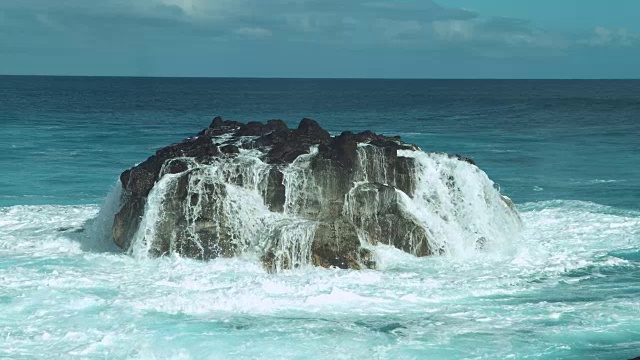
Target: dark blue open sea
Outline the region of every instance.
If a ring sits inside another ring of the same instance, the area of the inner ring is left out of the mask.
[[[640,356],[640,81],[233,79],[45,77],[4,77],[0,77],[0,358],[157,359],[623,359]],[[360,271],[306,268],[268,275],[259,264],[246,259],[219,259],[204,263],[173,256],[157,259],[141,259],[117,252],[93,238],[91,232],[58,231],[78,228],[95,217],[123,170],[145,159],[159,148],[194,134],[208,125],[215,114],[241,122],[281,118],[294,127],[302,117],[311,117],[332,132],[370,130],[387,135],[398,135],[428,151],[449,152],[471,157],[517,205],[525,227],[509,244],[480,253],[419,259],[384,246],[375,253],[381,269]]]

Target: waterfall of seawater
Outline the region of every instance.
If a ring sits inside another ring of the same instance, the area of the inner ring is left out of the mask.
[[[511,207],[494,187],[492,182],[485,173],[476,166],[441,153],[426,153],[419,151],[399,150],[398,155],[415,159],[416,190],[412,198],[401,192],[401,203],[424,227],[429,235],[430,247],[451,256],[467,256],[480,249],[493,249],[505,247],[520,235],[521,221],[517,212]]]
[[[169,190],[173,188],[179,174],[166,174],[155,184],[147,198],[144,210],[144,214],[131,243],[129,252],[138,258],[143,258],[148,256],[152,246],[154,239],[157,239],[156,232],[158,223],[163,220],[165,216],[164,207],[164,203]]]
[[[386,185],[389,184],[391,179],[393,179],[393,174],[389,174],[390,170],[385,155],[385,149],[380,147],[362,143],[358,145],[357,151],[358,157],[358,165],[355,176],[355,181],[378,183]]]
[[[285,196],[283,212],[270,211],[266,203],[269,176],[272,166],[265,163],[259,158],[260,152],[243,150],[239,156],[227,159],[219,159],[210,164],[201,164],[191,159],[177,159],[187,165],[188,170],[177,174],[165,174],[155,185],[148,197],[141,222],[132,242],[130,252],[137,257],[145,257],[163,246],[157,244],[166,241],[170,244],[165,251],[178,253],[187,246],[206,258],[207,251],[221,251],[219,255],[234,255],[243,254],[269,260],[273,271],[310,265],[312,246],[318,221],[309,220],[309,212],[323,207],[323,194],[314,175],[311,164],[318,152],[315,146],[309,154],[303,155],[282,169]],[[400,149],[397,156],[414,159],[415,192],[410,196],[396,189],[397,207],[427,233],[430,248],[441,255],[464,256],[477,250],[504,245],[520,232],[520,220],[517,214],[503,199],[485,173],[475,166],[447,155]],[[343,214],[352,221],[358,215],[376,223],[380,205],[378,188],[366,184],[395,185],[395,169],[389,165],[383,148],[361,144],[358,148],[358,161],[352,190],[345,196]],[[220,249],[209,249],[201,237],[203,228],[215,233],[217,237],[226,239],[233,245],[231,254],[225,253]],[[354,190],[376,192],[373,196],[365,197],[364,209],[355,207]],[[176,213],[182,213],[185,221],[179,226],[175,226]],[[363,245],[367,246],[367,233],[362,229],[358,230]],[[176,240],[181,236],[188,239],[187,245]],[[418,240],[407,239],[408,244],[416,242],[416,250]]]
[[[308,191],[313,188],[310,184],[309,161],[318,152],[312,149],[311,154],[302,156],[283,170],[283,181],[285,188],[284,213],[271,212],[265,203],[269,174],[272,166],[261,161],[256,152],[243,150],[240,155],[232,159],[220,159],[211,164],[200,164],[190,159],[177,159],[187,164],[188,170],[177,174],[165,174],[155,185],[148,197],[141,223],[134,237],[130,251],[135,257],[147,257],[159,241],[169,232],[169,252],[178,252],[180,244],[175,240],[181,235],[165,223],[176,216],[176,211],[181,211],[185,218],[184,230],[190,246],[196,248],[204,255],[208,250],[199,232],[204,228],[214,229],[218,238],[227,238],[232,245],[235,254],[255,255],[259,258],[270,255],[275,271],[309,265],[311,260],[311,247],[317,223],[298,217],[298,212],[304,207]],[[183,200],[178,194],[185,185]],[[187,182],[180,182],[186,176]]]
[[[115,214],[121,209],[122,203],[122,185],[118,179],[108,194],[96,217],[88,221],[85,225],[85,231],[86,237],[83,243],[88,250],[97,251],[116,251],[117,249],[113,241],[112,228]]]

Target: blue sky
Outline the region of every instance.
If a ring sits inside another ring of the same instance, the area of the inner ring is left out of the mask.
[[[276,77],[489,78],[640,78],[640,0],[404,0],[113,0],[0,0],[0,74],[11,74]]]

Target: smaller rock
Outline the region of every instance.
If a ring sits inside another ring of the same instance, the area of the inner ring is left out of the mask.
[[[121,181],[125,189],[135,195],[145,196],[149,193],[155,182],[155,175],[151,172],[145,168],[141,167],[137,167],[130,170],[125,171],[121,176]]]
[[[261,136],[273,131],[267,127],[263,124],[259,122],[249,122],[246,124],[241,125],[239,129],[235,134],[237,136]]]
[[[345,169],[353,169],[358,159],[356,136],[350,132],[343,132],[342,134],[336,137],[332,138],[329,144],[324,144],[320,145],[319,150],[320,155],[324,158],[338,161]]]
[[[267,128],[274,131],[283,130],[288,130],[288,127],[284,121],[279,119],[273,119],[275,120],[271,120],[267,121]]]
[[[213,120],[209,127],[212,128],[219,128],[223,126],[224,126],[224,122],[221,116],[216,116]]]
[[[139,226],[144,208],[146,199],[142,197],[130,197],[124,204],[123,208],[115,215],[112,231],[115,244],[119,247],[123,249],[129,248],[131,241]]]
[[[230,144],[229,145],[225,145],[221,147],[220,146],[220,151],[225,154],[237,154],[240,152],[238,147],[234,145]]]
[[[171,159],[167,160],[163,168],[163,172],[159,176],[163,176],[166,174],[175,174],[183,172],[189,169],[189,164],[184,159],[178,158],[176,159]]]
[[[301,138],[305,142],[309,145],[325,143],[329,142],[331,137],[328,131],[324,130],[317,122],[311,119],[304,118],[300,123],[296,131],[295,130],[295,135]]]
[[[415,159],[406,157],[398,156],[395,165],[396,187],[403,192],[411,197],[415,194],[416,184],[414,173],[415,166]]]
[[[272,167],[269,171],[267,182],[266,193],[264,196],[265,198],[265,202],[268,206],[271,211],[278,212],[282,213],[284,210],[284,206],[286,199],[284,181],[284,174],[276,167]]]
[[[335,267],[343,269],[361,269],[360,255],[367,253],[361,251],[359,238],[355,228],[353,225],[341,219],[333,221],[320,223],[316,231],[316,236],[313,245],[313,252],[312,261],[315,266],[330,267]],[[361,265],[372,265],[372,261],[369,255]]]
[[[456,154],[453,156],[459,160],[466,162],[470,164],[475,165],[477,166],[476,162],[472,159],[468,157],[463,156],[458,154]]]

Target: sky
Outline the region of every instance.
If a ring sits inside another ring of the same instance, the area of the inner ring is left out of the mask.
[[[433,78],[640,78],[640,1],[632,0],[286,0],[0,0],[0,74],[130,76],[261,77]]]

